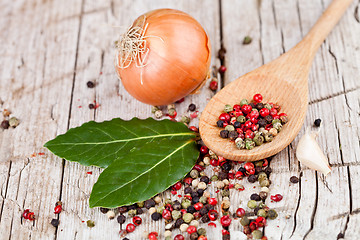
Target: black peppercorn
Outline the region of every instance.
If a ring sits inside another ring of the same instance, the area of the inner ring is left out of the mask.
[[[259,126],[260,127],[265,127],[267,125],[267,121],[265,119],[261,118],[261,120],[260,118],[258,122]]]
[[[293,176],[290,178],[290,182],[293,183],[298,183],[299,182],[299,178],[295,176]]]
[[[273,119],[274,118],[270,115],[267,115],[265,118],[265,119],[268,123],[272,123]]]
[[[260,110],[264,108],[264,104],[262,103],[257,103],[256,105],[256,109]]]
[[[180,218],[176,220],[174,226],[175,228],[179,228],[181,225],[182,223],[183,225],[184,221],[182,218]]]
[[[198,193],[194,191],[195,192],[191,192],[191,194],[190,194],[192,198],[197,197],[199,197]]]
[[[221,167],[223,170],[227,172],[231,170],[231,164],[229,162],[225,162]]]
[[[221,171],[220,173],[219,171],[218,178],[219,180],[223,180],[227,178],[228,176],[229,175],[225,172]]]
[[[196,212],[196,208],[195,210],[194,206],[190,205],[192,206],[190,206],[186,209],[188,213],[194,214],[192,213]]]
[[[256,107],[255,103],[252,102],[248,104],[253,108],[257,108]]]
[[[241,127],[241,123],[237,121],[235,122],[234,122],[233,126],[236,128],[240,128]]]
[[[152,220],[157,221],[161,218],[161,214],[157,212],[154,212],[151,216]]]
[[[222,240],[230,240],[230,235],[228,234],[224,234],[226,235],[222,235]]]
[[[247,178],[250,183],[255,183],[257,180],[257,176],[255,175],[249,175],[248,178]]]
[[[317,127],[319,127],[321,123],[321,119],[317,119],[314,121],[314,125]]]
[[[91,103],[88,105],[89,109],[94,109],[95,105]]]
[[[250,197],[251,200],[260,201],[261,199],[259,195],[255,193],[253,193]]]
[[[100,211],[101,213],[106,214],[109,210],[110,209],[100,207]]]
[[[209,214],[204,214],[201,219],[202,222],[205,223],[209,222],[210,220],[209,216],[207,215]]]
[[[226,49],[222,47],[221,47],[218,52],[218,58],[222,61],[225,59]]]
[[[95,86],[94,82],[90,81],[87,82],[87,87],[89,88],[93,88]]]
[[[137,208],[137,204],[136,203],[128,206],[128,210],[135,210]]]
[[[197,192],[199,197],[201,197],[203,194],[204,193],[204,189],[198,189]]]
[[[267,175],[269,177],[272,171],[273,170],[269,167],[266,167],[265,170],[265,172]]]
[[[202,207],[199,211],[199,212],[201,216],[206,215],[209,211],[206,207]]]
[[[185,187],[184,192],[184,194],[191,194],[192,192],[192,191],[191,187]]]
[[[209,210],[213,210],[214,208],[214,206],[210,204],[206,204],[205,207]]]
[[[223,131],[220,131],[220,137],[223,138],[228,138],[229,131],[225,130],[221,130]]]
[[[245,176],[246,172],[246,169],[243,167],[241,167],[237,170],[243,173]]]
[[[195,111],[196,107],[196,105],[192,103],[188,106],[188,110],[191,111]]]
[[[205,176],[203,176],[200,178],[200,182],[206,182],[204,183],[208,184],[210,180],[209,177]]]
[[[198,197],[193,197],[192,200],[193,205],[194,204],[199,202],[200,200],[200,198]]]
[[[143,213],[143,209],[141,208],[136,208],[136,214],[139,215]]]
[[[125,223],[126,219],[127,218],[123,215],[121,214],[117,217],[117,221],[120,225],[121,224]]]
[[[255,174],[259,174],[262,170],[262,167],[255,167]]]
[[[259,194],[260,198],[263,200],[265,200],[266,199],[268,195],[267,192],[261,191]]]
[[[10,125],[8,120],[3,120],[1,123],[1,127],[4,129],[8,129]]]
[[[181,208],[181,203],[177,200],[176,199],[173,203],[173,209],[176,210],[180,210]]]
[[[223,127],[224,121],[220,120],[217,121],[217,126],[221,128]]]
[[[198,232],[194,232],[190,234],[190,240],[197,240],[199,236],[197,233]]]
[[[121,207],[118,208],[120,214],[126,213],[128,210],[129,209],[125,206]]]
[[[146,200],[144,204],[144,207],[148,209],[150,209],[150,208],[155,206],[155,201],[152,199],[148,199],[150,200]]]
[[[57,219],[52,219],[51,221],[51,225],[55,227],[57,227],[59,224],[59,220]]]
[[[228,138],[230,138],[230,140],[235,140],[238,136],[238,132],[236,131],[230,131],[228,134]]]

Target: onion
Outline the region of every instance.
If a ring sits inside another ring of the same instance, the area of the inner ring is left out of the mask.
[[[163,105],[172,103],[184,97],[199,88],[207,77],[209,70],[211,55],[211,48],[209,39],[205,31],[197,21],[189,15],[179,10],[167,9],[158,9],[147,13],[137,18],[127,32],[123,35],[121,40],[117,43],[117,52],[115,64],[116,71],[122,82],[126,90],[134,97],[140,101],[152,105]]]

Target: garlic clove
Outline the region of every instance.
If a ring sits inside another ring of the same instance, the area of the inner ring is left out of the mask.
[[[326,176],[331,170],[331,168],[328,163],[328,159],[325,156],[315,139],[318,134],[318,132],[310,132],[309,134],[308,130],[301,138],[298,144],[296,151],[296,155],[299,161],[306,166],[314,170],[318,171],[322,173]]]

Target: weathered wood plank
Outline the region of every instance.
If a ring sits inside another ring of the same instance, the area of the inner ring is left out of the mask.
[[[0,109],[9,108],[21,122],[17,128],[1,131],[0,138],[1,145],[0,150],[0,184],[1,188],[0,225],[1,239],[53,239],[56,229],[49,224],[51,218],[56,216],[51,212],[60,194],[62,163],[52,155],[44,157],[38,155],[31,157],[32,153],[44,152],[42,146],[45,141],[66,130],[68,118],[72,81],[74,70],[76,43],[79,21],[71,16],[78,14],[80,10],[79,1],[61,1],[56,4],[52,2],[36,1],[14,1],[2,5],[2,16],[5,20],[0,23],[2,30],[0,36],[2,45],[0,62],[1,66],[0,89],[0,95],[3,102]],[[22,212],[26,207],[35,212],[37,220],[33,222],[20,219]]]
[[[113,62],[115,51],[112,47],[114,42],[119,36],[132,22],[139,15],[153,9],[165,7],[177,8],[191,14],[203,25],[211,39],[213,50],[213,64],[216,64],[216,52],[219,47],[219,6],[208,1],[199,1],[195,2],[187,1],[172,2],[166,1],[149,2],[143,1],[127,1],[101,2],[84,1],[84,12],[89,12],[83,16],[79,44],[77,68],[74,89],[70,126],[74,127],[90,120],[102,121],[117,117],[129,119],[135,116],[145,118],[151,116],[151,107],[137,101],[126,92],[115,74]],[[89,209],[88,200],[92,187],[101,172],[98,168],[84,167],[74,163],[67,162],[65,167],[63,191],[62,197],[66,211],[59,216],[63,224],[57,234],[58,239],[82,239],[86,238],[93,239],[105,238],[110,239],[118,239],[119,224],[115,220],[111,221],[97,209]],[[183,103],[177,105],[178,119],[184,114],[188,114],[186,110],[189,103],[194,102],[201,111],[205,106],[206,102],[213,94],[206,86],[200,94],[187,97]],[[129,234],[130,239],[140,239],[143,231],[150,231],[164,232],[164,221],[155,222],[151,220],[149,215],[145,214],[143,218],[143,223],[133,234]],[[88,110],[88,104],[96,100],[101,106],[95,110]],[[86,223],[81,222],[90,219],[95,220],[96,227],[92,229],[86,227]],[[97,86],[93,89],[87,88],[86,82],[90,80],[95,80]],[[86,171],[92,171],[92,175],[87,175]],[[198,121],[193,120],[192,125]],[[97,9],[105,9],[98,12]]]

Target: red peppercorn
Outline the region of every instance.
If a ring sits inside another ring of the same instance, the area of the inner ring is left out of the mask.
[[[196,212],[194,213],[193,214],[195,220],[196,220],[200,219],[201,215],[200,212]]]
[[[55,205],[54,212],[55,214],[59,214],[62,210],[62,205],[57,205],[56,207]]]
[[[255,173],[255,169],[250,169],[248,172],[249,175],[254,175]]]
[[[149,233],[148,237],[149,239],[150,240],[157,240],[158,234],[157,232],[153,232]]]
[[[206,154],[208,153],[208,148],[205,146],[201,146],[200,150],[201,154],[205,155]]]
[[[231,172],[228,173],[228,178],[232,180],[233,179],[235,178],[235,173]]]
[[[230,120],[230,115],[226,113],[222,113],[219,117],[219,120],[226,121],[224,122],[229,122]]]
[[[22,216],[24,219],[28,219],[28,215],[30,210],[29,209],[25,209],[22,215]]]
[[[169,114],[168,116],[172,119],[173,119],[177,116],[177,112],[175,110],[172,115]]]
[[[216,198],[209,198],[208,201],[209,204],[215,206],[217,203],[218,202]]]
[[[235,117],[239,117],[240,116],[244,114],[240,111],[236,111],[235,113]]]
[[[173,210],[173,206],[169,203],[165,205],[165,209],[169,210],[171,213]]]
[[[235,117],[235,111],[231,111],[230,113],[229,111],[229,115],[232,119],[232,117]]]
[[[221,65],[219,69],[219,73],[223,74],[227,69],[224,65]]]
[[[271,108],[270,111],[270,115],[273,116],[277,115],[277,110],[275,108]]]
[[[241,106],[237,104],[236,103],[233,107],[233,110],[237,112],[240,112],[241,110]]]
[[[198,211],[203,207],[203,204],[201,202],[197,202],[199,203],[194,204],[194,208]]]
[[[251,123],[253,123],[251,127],[256,124],[257,124],[259,120],[257,118],[253,117],[250,118]]]
[[[249,131],[248,129],[245,133],[245,138],[249,138],[253,139],[255,135],[253,131],[249,129]]]
[[[27,216],[29,217],[27,219],[31,221],[35,220],[35,216],[34,212],[29,212]]]
[[[236,210],[236,214],[238,217],[242,217],[245,216],[245,212],[246,213],[244,209],[243,208],[239,208]]]
[[[249,226],[252,232],[253,231],[255,230],[258,229],[258,224],[255,222],[251,222]]]
[[[162,217],[166,220],[171,220],[172,218],[171,212],[169,210],[165,209],[164,208],[162,215]]]
[[[188,234],[193,234],[191,233],[197,232],[197,230],[195,226],[189,226],[186,231],[187,231]]]
[[[250,118],[259,118],[259,114],[260,115],[258,111],[254,110],[252,110],[249,114]]]
[[[273,127],[272,124],[268,124],[265,126],[265,130],[269,130]]]
[[[269,160],[265,159],[264,158],[263,167],[266,167],[268,165],[268,161]]]
[[[250,169],[254,169],[254,164],[250,162],[248,162],[244,164],[244,169],[245,167],[246,171],[249,171]]]
[[[129,223],[128,225],[127,223],[126,230],[129,234],[130,233],[134,231],[135,229],[135,225],[131,223]]]
[[[224,122],[223,125],[224,128],[228,125],[230,124],[228,122]]]
[[[283,198],[284,197],[280,194],[275,194],[277,195],[271,195],[270,199],[271,197],[271,201],[272,200],[276,202],[278,202],[282,200]]]
[[[265,117],[269,115],[270,114],[270,110],[266,108],[262,108],[259,112],[260,116]]]
[[[220,156],[218,156],[218,160],[220,165],[222,165],[225,161],[226,163],[226,159],[224,157]]]
[[[245,122],[244,125],[246,129],[247,129],[251,128],[252,124],[253,123],[249,120]]]
[[[180,211],[182,214],[183,215],[188,212],[187,211],[186,209],[181,209]]]
[[[211,159],[210,162],[211,165],[215,167],[219,165],[219,161],[216,159]]]
[[[257,216],[256,222],[259,227],[262,227],[266,225],[266,219],[263,217],[259,216],[258,218]]]
[[[286,116],[286,117],[289,116],[285,113],[281,113],[280,112],[279,117]]]
[[[243,132],[244,131],[240,128],[238,128],[235,130],[239,133],[237,134],[242,134]]]
[[[189,184],[187,185],[191,185],[193,180],[191,177],[186,178],[184,179],[184,183]]]
[[[205,169],[201,166],[197,164],[192,168],[200,172],[204,170]]]
[[[199,132],[198,128],[194,126],[190,126],[189,129],[194,132]]]
[[[251,130],[255,132],[256,131],[258,130],[259,126],[258,124],[253,124],[251,128]]]
[[[229,235],[230,233],[230,232],[224,229],[222,229],[222,235]]]
[[[237,173],[236,171],[235,178],[239,180],[243,179],[244,174],[240,171],[238,171]]]
[[[177,182],[177,183],[173,185],[174,190],[180,190],[182,186],[181,182]]]
[[[184,240],[185,239],[183,235],[179,234],[175,236],[174,239],[175,240]]]
[[[208,216],[211,221],[215,221],[218,217],[218,212],[215,210],[211,210],[208,212]]]
[[[263,98],[261,94],[255,94],[253,97],[254,102],[259,103],[263,100]]]
[[[241,107],[242,112],[246,115],[250,113],[252,109],[253,108],[249,105],[245,104]]]
[[[134,216],[132,220],[135,225],[138,226],[142,223],[142,221],[141,217],[137,216]]]
[[[273,119],[280,119],[280,116],[279,115],[275,115],[274,114]]]
[[[218,82],[216,81],[211,81],[209,87],[212,91],[216,91],[218,88]]]
[[[200,235],[202,236],[199,236],[197,240],[208,240],[206,236]]]
[[[221,217],[220,222],[223,227],[228,227],[231,223],[232,220],[231,219],[228,215],[224,215],[226,216]]]

